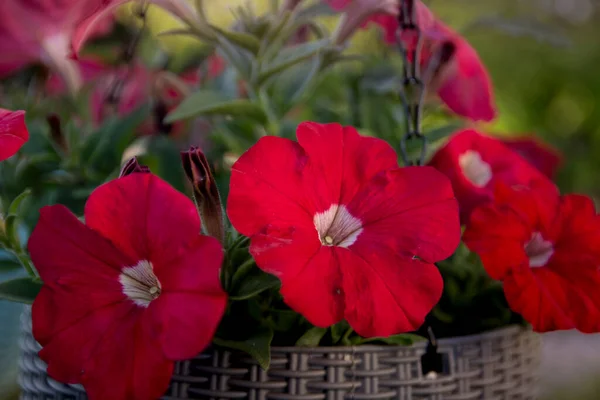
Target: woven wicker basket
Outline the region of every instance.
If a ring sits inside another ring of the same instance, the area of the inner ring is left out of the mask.
[[[325,348],[273,348],[270,371],[264,371],[246,355],[215,349],[206,352],[191,360],[177,363],[171,385],[163,400],[190,399],[317,400],[365,399],[430,400],[468,400],[472,399],[497,400],[516,400],[535,399],[540,346],[540,338],[534,333],[516,325],[479,335],[439,340],[439,347],[445,366],[445,372],[434,377],[422,376],[421,359],[427,348],[421,343],[406,347],[384,346],[333,347]],[[20,363],[20,384],[22,388],[21,400],[84,400],[86,396],[81,386],[58,383],[45,374],[46,365],[36,356],[40,348],[31,334],[31,317],[29,310],[22,317],[23,333],[21,344],[23,353]]]

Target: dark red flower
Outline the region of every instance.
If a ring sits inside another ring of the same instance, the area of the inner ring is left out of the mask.
[[[14,155],[29,139],[29,134],[25,122],[25,111],[13,111],[2,109],[0,107],[0,160],[4,160]]]
[[[476,209],[472,214],[463,237],[465,244],[480,256],[486,270],[492,278],[503,281],[505,296],[511,308],[522,315],[539,332],[575,328],[584,332],[598,332],[600,328],[600,246],[600,219],[590,198],[579,195],[560,196],[554,186],[544,184],[530,188],[512,188],[498,183],[494,202]]]
[[[360,336],[385,336],[414,330],[422,324],[425,316],[439,300],[442,289],[441,275],[433,263],[450,256],[458,245],[460,233],[457,206],[449,181],[440,173],[429,167],[398,168],[397,156],[391,147],[380,139],[360,136],[354,128],[331,124],[324,125],[309,122],[300,124],[297,131],[298,142],[278,137],[263,137],[233,164],[227,211],[233,226],[241,233],[251,238],[250,250],[260,268],[278,277],[282,283],[281,292],[285,302],[316,326],[327,327],[345,318]]]
[[[503,139],[504,144],[512,150],[515,151],[546,176],[551,179],[555,178],[556,173],[562,162],[562,155],[558,150],[541,141],[534,137],[519,137],[517,138],[511,138]]]
[[[103,184],[92,193],[85,207],[85,224],[79,221],[66,207],[59,205],[42,208],[39,221],[30,238],[29,251],[44,284],[33,305],[33,334],[42,347],[40,357],[47,362],[49,375],[62,382],[83,384],[91,400],[144,400],[159,398],[167,389],[175,360],[190,358],[202,351],[210,342],[225,309],[226,295],[220,286],[219,271],[224,255],[218,240],[200,234],[200,221],[192,201],[151,173],[135,173]]]
[[[475,207],[493,200],[495,183],[502,182],[511,185],[527,185],[536,180],[547,180],[547,178],[516,153],[512,151],[498,139],[481,134],[474,130],[468,129],[454,134],[445,146],[438,150],[434,155],[429,164],[445,174],[452,182],[453,188],[460,205],[461,220],[464,224],[467,220],[468,216]]]
[[[419,0],[413,0],[416,11],[416,19],[422,38],[422,48],[419,61],[420,70],[425,72],[435,58],[441,58],[441,65],[437,66],[433,75],[428,83],[428,90],[437,93],[440,98],[454,113],[473,120],[492,121],[496,116],[491,81],[486,69],[474,48],[461,36],[435,17],[431,11]],[[399,26],[397,16],[379,13],[372,15],[364,21],[364,27],[370,23],[375,23],[383,29],[386,43],[394,45],[398,42],[397,34]],[[410,32],[406,32],[400,36],[409,52],[416,46],[415,36]],[[340,9],[351,6],[350,0],[328,0],[333,8]],[[368,0],[372,2],[384,0]]]

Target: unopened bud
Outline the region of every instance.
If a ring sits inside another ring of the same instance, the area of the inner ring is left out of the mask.
[[[183,167],[187,177],[193,187],[193,195],[199,215],[201,219],[203,228],[205,233],[216,238],[223,244],[224,240],[225,231],[222,205],[219,192],[208,162],[202,151],[197,148],[193,147],[186,151],[181,153]]]
[[[121,170],[119,177],[123,177],[129,175],[133,173],[150,173],[150,169],[146,166],[139,164],[139,163],[136,157],[132,157],[124,164]]]

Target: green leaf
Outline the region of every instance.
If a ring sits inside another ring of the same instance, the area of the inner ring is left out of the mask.
[[[274,334],[272,329],[264,327],[261,327],[250,336],[244,340],[239,341],[223,339],[216,337],[213,338],[213,343],[218,346],[245,352],[255,359],[264,371],[269,369],[271,357],[271,344]]]
[[[252,74],[253,66],[253,60],[251,54],[247,51],[234,45],[224,36],[218,36],[219,47],[218,48],[220,54],[226,60],[228,64],[233,65],[241,78],[248,80]]]
[[[392,345],[410,346],[416,342],[426,341],[424,337],[414,334],[405,333],[407,334],[401,334],[395,335],[388,337],[381,337],[363,338],[359,336],[352,338],[352,341],[355,345],[371,343],[378,343]]]
[[[328,38],[320,40],[303,43],[295,46],[285,48],[280,52],[266,68],[265,70],[261,72],[257,80],[259,84],[264,82],[275,75],[314,56],[329,47],[331,43]]]
[[[140,164],[148,166],[152,172],[166,181],[176,189],[183,192],[185,191],[185,185],[184,172],[182,167],[179,149],[175,143],[168,136],[161,135],[141,138],[130,147],[138,146],[137,151],[132,150],[131,154],[136,155]]]
[[[257,268],[254,262],[248,264],[237,270],[232,279],[232,286],[229,297],[233,300],[245,300],[255,296],[264,291],[278,287],[280,284],[280,279]]]
[[[25,278],[19,278],[6,281],[0,283],[0,299],[3,299],[22,303],[31,304],[39,292],[43,283],[35,281],[27,277]]]
[[[246,33],[226,30],[220,28],[215,26],[212,26],[219,34],[227,38],[231,43],[239,46],[253,53],[253,54],[257,54],[259,50],[261,44],[259,40],[254,36]]]
[[[433,143],[446,138],[459,130],[463,125],[461,122],[456,122],[451,124],[445,125],[429,131],[425,131],[425,135],[430,143]]]
[[[13,200],[9,206],[7,212],[7,214],[18,214],[21,204],[31,195],[31,191],[30,189],[26,189],[14,199]]]
[[[330,327],[331,331],[332,340],[333,344],[337,344],[348,331],[348,330],[352,330],[352,329],[349,324],[346,320],[342,320],[342,321],[338,323],[333,325]]]
[[[326,3],[328,2],[317,2],[316,4],[312,4],[306,7],[299,10],[296,15],[297,19],[304,20],[313,20],[318,17],[329,16],[333,16],[339,13]]]
[[[305,332],[297,341],[295,345],[303,347],[317,347],[324,336],[327,332],[327,328],[313,327]]]
[[[149,104],[145,104],[126,116],[108,119],[98,130],[87,138],[82,149],[81,158],[85,162],[87,166],[91,166],[107,174],[115,169],[119,164],[122,154],[134,139],[137,128],[147,119],[150,113],[150,108]]]
[[[236,99],[232,100],[217,92],[206,90],[199,90],[189,96],[174,110],[167,115],[164,122],[171,123],[180,120],[194,117],[200,115],[220,115],[236,117],[245,117],[254,119],[261,123],[267,122],[267,116],[260,106],[248,100],[242,99]]]

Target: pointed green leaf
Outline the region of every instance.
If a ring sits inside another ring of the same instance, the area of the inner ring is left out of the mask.
[[[217,92],[206,90],[200,90],[190,95],[174,110],[167,115],[164,122],[171,123],[180,120],[190,118],[201,115],[218,115],[250,118],[262,123],[266,122],[267,118],[264,112],[260,106],[246,99],[236,99],[232,100]]]
[[[26,278],[20,278],[14,279],[0,283],[0,299],[3,299],[22,303],[31,304],[39,292],[42,286],[42,283],[35,281],[28,277]]]
[[[330,39],[322,39],[315,41],[307,42],[302,44],[286,48],[282,50],[258,77],[258,83],[260,84],[275,75],[291,67],[309,59],[330,46]]]
[[[237,47],[229,40],[223,36],[218,36],[217,39],[219,43],[218,49],[223,58],[231,65],[234,66],[241,78],[245,79],[249,79],[252,74],[253,66],[253,61],[250,53],[244,49]]]
[[[317,2],[316,4],[312,4],[304,8],[298,10],[296,14],[297,18],[303,20],[313,20],[318,17],[329,16],[335,16],[338,12],[331,7],[327,2]]]
[[[261,43],[257,38],[252,35],[242,32],[231,31],[222,29],[215,26],[211,26],[221,35],[224,36],[233,44],[241,47],[249,51],[254,54],[258,53]]]
[[[277,18],[276,23],[270,26],[270,27],[266,34],[264,39],[266,44],[270,43],[277,38],[281,31],[289,24],[294,21],[292,17],[294,15],[289,10],[285,10],[279,18]]]
[[[87,166],[91,166],[99,171],[107,173],[111,171],[117,167],[124,151],[131,143],[135,138],[136,131],[143,122],[146,121],[150,113],[150,108],[149,104],[145,104],[126,116],[110,118],[95,132],[86,139],[81,155]]]
[[[218,346],[245,352],[255,359],[264,370],[268,370],[271,358],[271,344],[274,334],[273,330],[269,328],[261,327],[244,340],[229,340],[216,337],[213,338],[213,343]]]
[[[157,36],[163,37],[168,36],[176,36],[181,35],[194,36],[195,34],[192,30],[183,28],[181,29],[174,29],[163,31],[158,33]]]
[[[348,331],[348,330],[352,330],[352,329],[349,324],[346,320],[342,320],[342,321],[338,323],[333,325],[330,327],[331,331],[332,340],[333,344],[337,344]]]
[[[18,214],[19,209],[22,203],[31,195],[31,191],[30,189],[26,189],[13,200],[10,205],[9,205],[7,214]]]
[[[307,347],[317,347],[324,336],[327,332],[327,328],[313,327],[307,331],[300,337],[296,343],[296,346]]]
[[[235,300],[245,300],[255,296],[264,291],[278,287],[280,284],[280,280],[276,277],[270,274],[264,272],[256,267],[255,263],[252,262],[237,270],[232,279],[232,287],[230,291],[230,299]]]

